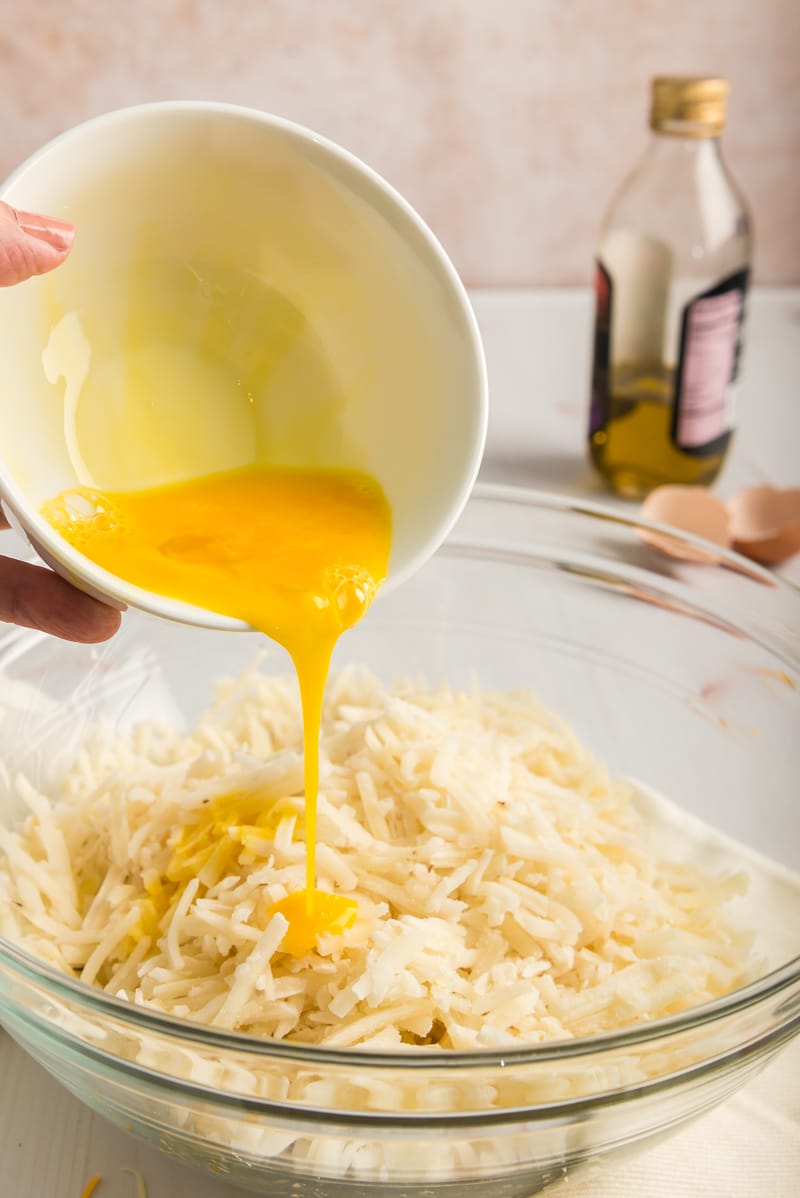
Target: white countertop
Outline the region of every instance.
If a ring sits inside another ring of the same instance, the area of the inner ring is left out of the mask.
[[[608,494],[592,477],[584,454],[591,331],[591,302],[588,292],[568,291],[476,293],[473,299],[487,350],[492,398],[487,451],[481,478],[592,498],[626,510],[636,510]],[[181,1166],[118,1131],[73,1098],[0,1031],[0,1193],[9,1198],[78,1198],[91,1175],[100,1173],[104,1182],[96,1198],[135,1198],[134,1180],[119,1170],[136,1167],[146,1179],[150,1198],[239,1198],[241,1191]],[[766,482],[781,486],[800,486],[800,288],[756,290],[751,301],[738,435],[716,490],[725,498],[739,488]],[[752,1144],[737,1143],[736,1194],[727,1189],[728,1198],[756,1198],[765,1192],[764,1163],[759,1155],[759,1121],[752,1119]],[[800,1071],[800,1041],[796,1041],[735,1102],[749,1102],[754,1110],[774,1082]],[[712,1135],[718,1111],[704,1117],[701,1130],[689,1127],[661,1149],[668,1170],[681,1158],[681,1143],[697,1142],[697,1135]],[[719,1191],[713,1175],[700,1169],[674,1193],[677,1198],[700,1198]],[[620,1194],[636,1194],[635,1179],[620,1165]],[[800,555],[780,571],[800,585]],[[770,1198],[789,1198],[790,1191],[769,1187]]]

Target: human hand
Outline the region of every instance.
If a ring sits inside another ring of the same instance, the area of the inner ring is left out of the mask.
[[[0,620],[43,631],[68,640],[90,643],[106,640],[119,628],[120,613],[79,591],[49,569],[0,556]],[[0,200],[0,286],[13,285],[57,267],[67,257],[74,237],[74,227],[65,222],[16,210]],[[0,508],[0,529],[9,528]]]
[[[31,277],[48,272],[63,262],[70,250],[75,231],[71,224],[52,218],[17,210],[0,200],[0,286],[8,286],[22,282]]]
[[[40,630],[63,639],[86,643],[92,643],[108,640],[120,626],[120,613],[78,590],[48,568],[9,558],[0,556],[0,621]],[[0,511],[0,528],[8,528],[7,522]]]

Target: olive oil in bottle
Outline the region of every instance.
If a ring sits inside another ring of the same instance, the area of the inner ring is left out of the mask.
[[[651,116],[652,140],[642,162],[621,188],[601,229],[596,262],[596,310],[589,440],[592,462],[612,490],[635,498],[664,483],[710,484],[723,463],[734,428],[734,402],[751,253],[750,221],[744,201],[720,157],[719,138],[724,126],[728,83],[722,78],[664,77],[653,81]]]

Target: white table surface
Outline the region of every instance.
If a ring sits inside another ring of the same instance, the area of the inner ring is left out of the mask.
[[[584,451],[592,304],[587,291],[477,292],[473,297],[487,352],[492,396],[488,444],[481,478],[592,498],[629,511],[630,505],[607,494],[591,475]],[[120,1171],[125,1166],[141,1170],[152,1198],[238,1198],[242,1191],[176,1164],[120,1132],[69,1095],[0,1031],[0,1195],[4,1198],[78,1198],[91,1175],[102,1174],[96,1198],[135,1198],[134,1179]],[[716,491],[725,497],[742,487],[768,482],[781,486],[800,486],[800,288],[755,290],[750,306],[739,432]],[[752,1143],[739,1143],[736,1198],[789,1198],[790,1190],[765,1189],[757,1120],[752,1120]],[[729,1101],[759,1106],[760,1098],[782,1079],[800,1076],[800,1042],[795,1042],[740,1096]],[[666,1169],[704,1135],[712,1136],[721,1112],[712,1113],[653,1152],[663,1154]],[[701,1168],[674,1190],[675,1198],[704,1198],[718,1192],[713,1175]],[[630,1165],[619,1165],[620,1192],[633,1193]],[[800,585],[799,556],[780,571]],[[800,1187],[800,1145],[798,1151],[798,1191]],[[582,1197],[592,1191],[576,1185]]]

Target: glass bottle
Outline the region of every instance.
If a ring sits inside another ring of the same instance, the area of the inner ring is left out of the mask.
[[[722,78],[664,77],[653,80],[650,123],[654,135],[643,159],[615,197],[600,234],[596,265],[596,311],[590,423],[590,453],[596,468],[613,490],[635,498],[664,483],[707,484],[715,479],[728,449],[734,427],[734,401],[752,245],[750,220],[745,204],[720,155],[719,139],[724,123],[729,84]]]

